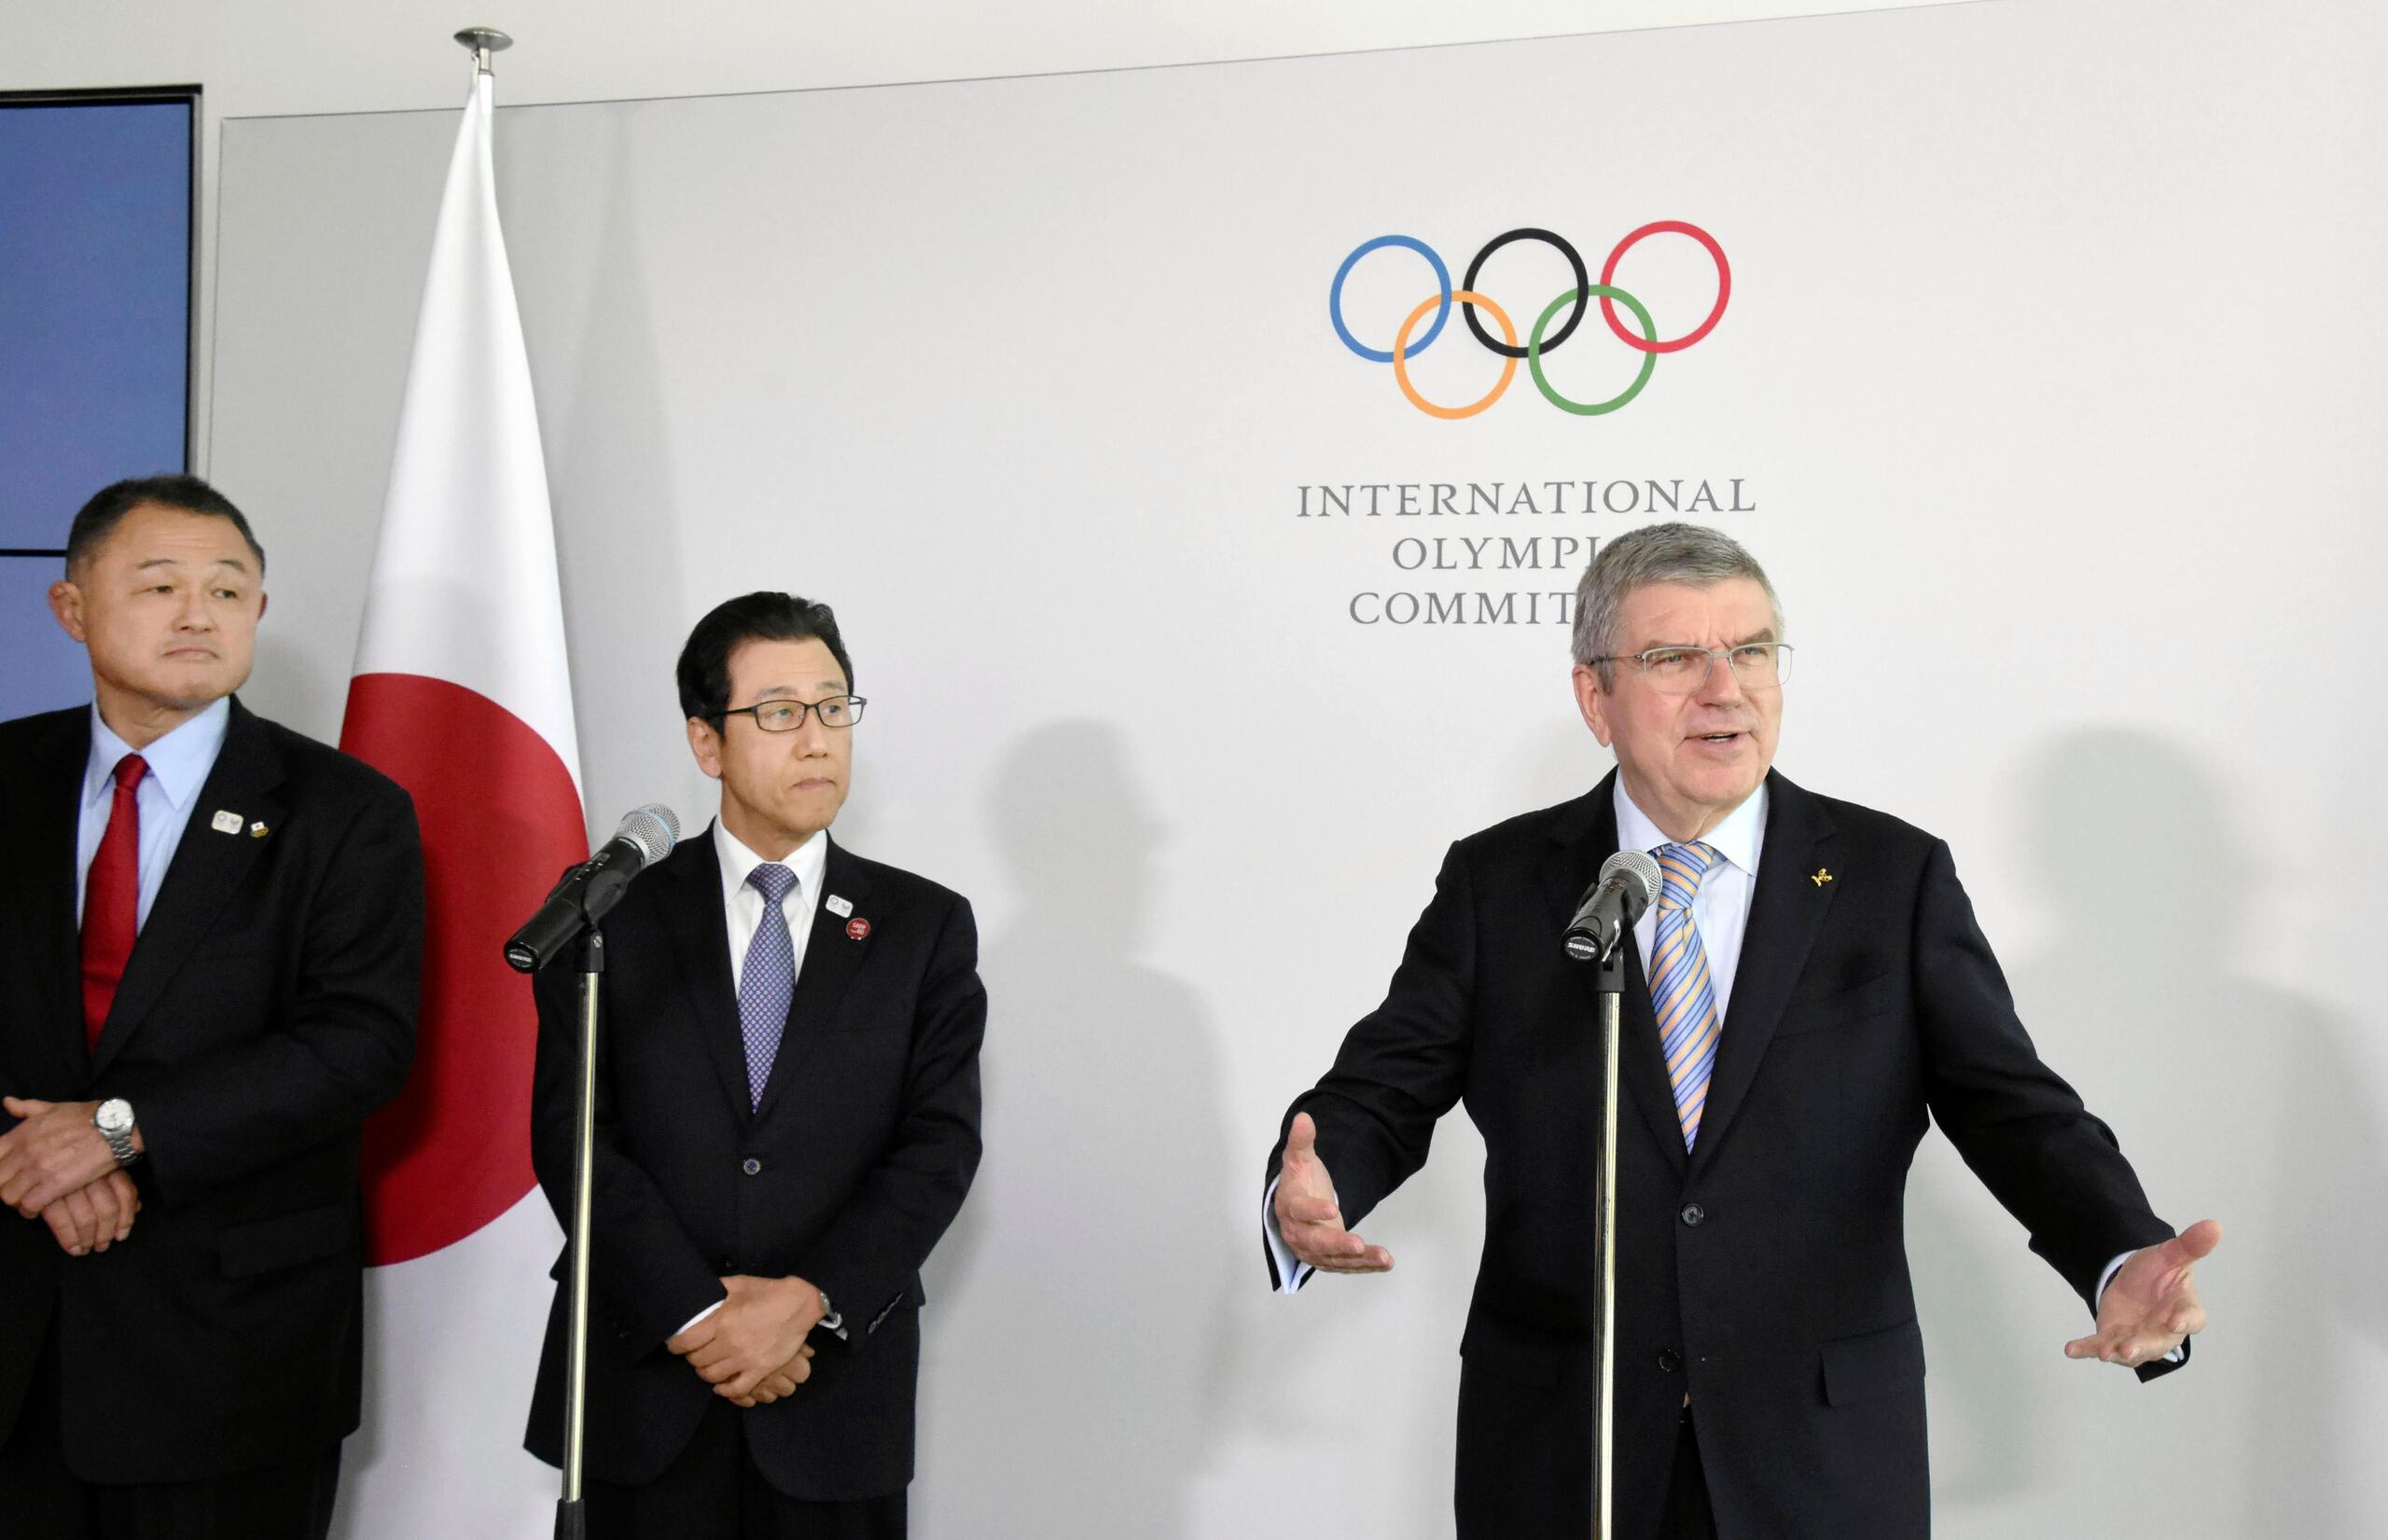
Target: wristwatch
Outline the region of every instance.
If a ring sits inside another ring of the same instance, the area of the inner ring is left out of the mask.
[[[92,1123],[107,1144],[119,1167],[129,1167],[140,1158],[141,1152],[133,1144],[135,1118],[130,1103],[122,1099],[111,1099],[101,1103],[94,1114]]]

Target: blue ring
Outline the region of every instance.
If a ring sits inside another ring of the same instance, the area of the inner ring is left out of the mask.
[[[1453,290],[1448,268],[1437,253],[1418,239],[1401,235],[1385,235],[1366,242],[1346,257],[1337,272],[1330,288],[1330,319],[1339,337],[1349,349],[1366,360],[1390,364],[1394,358],[1392,351],[1372,349],[1360,343],[1347,328],[1340,309],[1341,291],[1349,272],[1367,255],[1382,247],[1396,246],[1412,250],[1425,257],[1437,273],[1440,293],[1440,305],[1433,323],[1423,336],[1405,349],[1405,357],[1415,357],[1436,340],[1450,315]]]

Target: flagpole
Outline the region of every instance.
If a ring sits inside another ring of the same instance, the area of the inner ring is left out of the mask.
[[[558,1540],[581,1540],[587,1532],[583,1489],[586,1378],[590,1304],[590,1256],[592,1225],[594,1081],[599,1026],[599,993],[604,957],[602,937],[592,926],[580,950],[580,1083],[575,1167],[573,1232],[570,1238],[569,1333],[563,1460],[554,1533]],[[469,27],[453,34],[453,40],[472,53],[476,88],[482,76],[493,77],[492,56],[513,46],[510,35],[493,27]]]

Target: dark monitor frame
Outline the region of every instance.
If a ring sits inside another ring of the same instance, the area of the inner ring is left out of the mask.
[[[189,145],[188,194],[186,204],[186,265],[187,280],[183,405],[183,468],[190,468],[195,453],[194,386],[198,372],[199,260],[200,202],[202,161],[203,87],[195,84],[144,87],[0,90],[0,113],[16,108],[124,104],[184,104],[189,115]],[[0,548],[0,557],[64,557],[64,548]]]

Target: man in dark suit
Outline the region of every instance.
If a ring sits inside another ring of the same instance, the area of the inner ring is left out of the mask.
[[[635,882],[607,917],[594,1187],[586,1499],[591,1536],[888,1540],[904,1534],[912,1458],[922,1264],[962,1204],[979,1158],[978,1058],[986,1019],[971,909],[963,897],[923,878],[851,854],[826,834],[848,791],[853,730],[864,705],[830,609],[777,592],[725,602],[698,623],[678,660],[678,688],[693,756],[720,784],[719,820]],[[561,1215],[569,1213],[577,1094],[576,976],[564,966],[541,976],[533,1150],[539,1179]],[[561,1286],[548,1325],[526,1444],[540,1458],[560,1464],[567,1320]]]
[[[0,1533],[53,1537],[322,1537],[329,1526],[340,1439],[359,1423],[362,1238],[357,1165],[363,1119],[400,1089],[411,1061],[422,932],[422,863],[411,804],[404,792],[362,763],[246,712],[231,695],[250,673],[265,559],[240,511],[197,478],[164,477],[107,487],[76,515],[52,610],[91,658],[93,704],[0,724],[0,799],[17,822],[0,865],[0,1198],[23,1218],[0,1224]]]
[[[1717,532],[1677,524],[1634,531],[1604,548],[1580,584],[1574,644],[1578,707],[1618,769],[1586,797],[1500,824],[1454,844],[1382,1006],[1350,1030],[1332,1070],[1291,1108],[1270,1170],[1266,1237],[1273,1280],[1289,1291],[1318,1270],[1381,1272],[1393,1258],[1348,1229],[1424,1161],[1435,1119],[1463,1098],[1486,1144],[1487,1238],[1464,1336],[1455,1499],[1462,1537],[1586,1536],[1590,1526],[1594,1425],[1595,1200],[1601,1095],[1590,970],[1562,955],[1562,932],[1607,858],[1621,847],[1654,853],[1665,881],[1633,935],[1622,1021],[1615,1336],[1614,1533],[1753,1540],[1923,1536],[1929,1529],[1922,1344],[1901,1240],[1904,1178],[1930,1115],[2098,1319],[2067,1351],[2159,1374],[2186,1357],[2186,1336],[2203,1325],[2190,1270],[2220,1237],[2211,1220],[2177,1236],[2153,1214],[2108,1131],[2036,1055],[1940,840],[1884,814],[1809,793],[1770,770],[1789,656],[1772,588],[1746,551]]]

